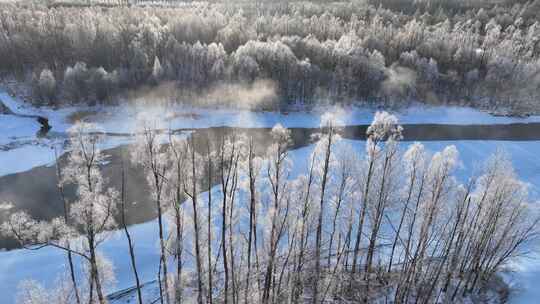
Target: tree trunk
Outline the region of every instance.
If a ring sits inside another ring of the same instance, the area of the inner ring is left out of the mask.
[[[129,250],[131,262],[132,269],[135,277],[137,294],[139,304],[143,304],[142,296],[141,291],[141,287],[138,273],[136,264],[136,260],[132,241],[131,236],[127,227],[125,215],[126,210],[125,209],[125,203],[126,183],[125,172],[123,162],[121,172],[122,177],[121,196],[121,214],[122,226],[128,241]]]
[[[98,298],[100,304],[105,304],[106,302],[103,292],[100,278],[98,268],[96,255],[95,248],[95,242],[93,234],[91,234],[89,238],[89,243],[90,259],[91,275],[92,279],[95,283],[96,291]]]
[[[256,201],[255,192],[255,176],[253,160],[254,156],[253,147],[253,139],[251,136],[249,145],[248,164],[249,183],[250,201],[249,230],[247,250],[247,270],[245,287],[244,302],[246,304],[248,303],[248,299],[250,287],[251,265],[252,245],[253,237],[256,232],[255,221],[255,210],[256,206],[255,199]]]
[[[163,282],[165,291],[165,295],[166,303],[170,304],[169,292],[167,274],[167,262],[165,245],[164,234],[164,230],[162,220],[162,215],[161,196],[159,193],[156,198],[156,201],[158,213],[158,220],[159,232],[160,244],[161,254],[160,258],[162,263],[163,275],[164,279]]]
[[[207,230],[208,238],[207,242],[208,252],[208,300],[207,298],[209,304],[213,304],[213,284],[212,280],[213,280],[212,276],[213,272],[211,268],[212,262],[212,235],[211,231],[212,219],[212,212],[211,208],[212,204],[212,195],[211,191],[213,174],[212,176],[212,161],[211,157],[210,144],[208,140],[207,145],[207,150],[208,172],[207,186],[208,196],[208,217]]]
[[[196,187],[197,180],[196,169],[195,152],[195,148],[193,138],[191,138],[191,155],[192,183],[192,195],[191,193],[194,220],[195,240],[196,262],[197,269],[198,289],[198,304],[203,304],[203,296],[202,269],[202,265],[199,234],[199,229],[197,199],[197,185]]]
[[[332,127],[329,127],[329,133],[327,136],[328,143],[326,148],[322,180],[321,189],[321,195],[320,200],[318,221],[316,234],[315,257],[315,278],[313,300],[313,304],[317,304],[319,294],[318,290],[319,288],[318,284],[320,279],[321,269],[320,262],[321,264],[321,252],[322,230],[323,221],[324,213],[324,197],[326,188],[328,169],[329,171],[329,164],[331,153],[331,149],[333,132]]]
[[[359,218],[358,230],[354,249],[352,265],[352,271],[351,269],[352,274],[355,274],[357,269],[357,265],[360,246],[361,239],[362,235],[364,222],[367,209],[368,198],[370,185],[371,180],[374,161],[375,160],[371,159],[369,165],[367,178],[362,199],[363,199],[363,203],[361,212]]]
[[[69,206],[67,201],[65,197],[64,189],[61,183],[61,173],[59,165],[59,161],[56,149],[55,150],[56,170],[58,189],[60,195],[63,203],[64,219],[65,223],[69,226]],[[67,248],[67,255],[70,274],[70,278],[72,283],[77,304],[81,304],[81,301],[79,291],[75,274],[73,260],[69,242],[68,241]]]

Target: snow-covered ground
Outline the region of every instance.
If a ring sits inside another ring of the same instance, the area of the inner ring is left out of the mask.
[[[438,151],[450,144],[456,145],[459,151],[462,165],[455,174],[461,179],[465,179],[470,171],[474,169],[486,156],[500,149],[508,152],[512,157],[514,165],[520,177],[530,183],[533,196],[539,197],[540,175],[540,164],[536,151],[540,151],[540,142],[476,141],[457,141],[447,142],[441,141],[424,143],[429,150]],[[61,273],[66,260],[64,253],[54,248],[45,248],[38,251],[16,250],[0,253],[0,293],[3,303],[13,303],[15,293],[18,283],[22,280],[31,278],[41,282],[48,286],[52,285],[55,277]],[[154,280],[158,267],[159,256],[156,220],[149,222],[129,227],[135,242],[138,267],[143,282]],[[102,245],[101,249],[105,255],[113,261],[118,282],[115,290],[121,290],[133,286],[133,279],[130,266],[128,248],[123,231],[118,231]],[[516,272],[508,276],[515,286],[523,288],[522,292],[512,299],[512,303],[535,303],[539,292],[534,286],[540,279],[540,260],[532,259],[524,259],[516,262],[513,266]],[[290,152],[294,161],[293,176],[306,170],[309,155],[315,146],[311,145]],[[360,151],[364,151],[364,142],[352,140],[343,140],[343,144],[350,144]],[[404,141],[403,147],[411,143]]]
[[[287,113],[224,109],[204,109],[178,106],[162,107],[143,105],[130,106],[101,109],[99,116],[104,116],[104,118],[89,117],[96,121],[105,131],[115,133],[126,133],[135,131],[137,124],[137,118],[141,116],[161,122],[157,127],[178,129],[183,128],[201,128],[225,126],[251,128],[269,128],[280,122],[286,128],[302,127],[319,127],[321,115],[328,111],[337,113],[343,125],[349,125],[370,124],[377,109],[370,109],[354,107],[323,107],[307,112],[296,112],[292,111]],[[413,124],[430,123],[463,125],[468,124],[498,124],[540,122],[540,116],[532,116],[524,118],[514,117],[494,116],[486,112],[470,108],[460,107],[427,107],[418,105],[407,109],[399,110],[394,113],[402,124]]]
[[[72,107],[56,110],[49,108],[37,108],[22,104],[4,92],[0,92],[0,100],[15,113],[48,117],[54,133],[62,134],[70,127],[69,116],[78,111],[98,112],[89,118],[105,131],[115,133],[130,133],[136,130],[138,117],[142,115],[160,122],[159,128],[201,128],[213,126],[263,127],[271,127],[278,122],[287,127],[319,127],[321,113],[328,109],[309,112],[292,112],[288,114],[217,109],[213,110],[176,107],[135,106],[115,107]],[[40,126],[34,119],[8,115],[0,115],[0,176],[24,171],[40,165],[53,164],[54,152],[51,147],[58,139],[38,139],[36,134]],[[531,195],[535,200],[540,198],[540,141],[432,141],[424,143],[429,150],[438,151],[450,144],[457,146],[463,164],[456,174],[462,180],[490,154],[498,150],[506,151],[510,156],[520,177],[531,184]],[[32,278],[49,286],[54,282],[54,278],[61,272],[65,261],[64,252],[51,248],[45,248],[38,251],[15,250],[0,253],[0,303],[13,304],[17,286],[21,280]],[[469,108],[445,107],[423,107],[417,106],[396,113],[402,123],[487,124],[502,124],[518,122],[540,122],[540,116],[525,118],[493,117],[487,113]],[[156,223],[152,221],[130,227],[136,246],[136,251],[140,274],[143,281],[149,281],[155,278],[158,258]],[[517,286],[522,286],[524,291],[511,299],[512,303],[537,303],[540,296],[540,291],[534,286],[540,282],[540,259],[523,259],[516,262],[512,267],[517,271],[507,277]],[[118,282],[115,290],[131,287],[133,283],[129,261],[127,244],[122,232],[116,232],[102,247],[104,254],[113,261]],[[341,119],[344,124],[369,124],[376,110],[372,109],[349,108],[329,110],[341,112]],[[312,145],[291,152],[294,162],[294,173],[304,171],[307,165],[307,155],[314,149]],[[103,148],[109,148],[131,142],[129,137],[110,137],[104,144]],[[363,141],[343,140],[363,152]],[[411,144],[405,141],[403,145]]]
[[[144,117],[158,122],[158,127],[178,129],[183,128],[203,128],[220,126],[241,127],[273,127],[277,122],[288,128],[299,127],[319,127],[321,114],[328,112],[335,112],[339,114],[341,122],[346,125],[369,124],[372,120],[377,108],[363,108],[352,106],[347,107],[329,106],[317,108],[309,112],[301,111],[292,111],[287,113],[226,109],[221,108],[215,109],[189,107],[180,105],[165,106],[150,102],[142,102],[121,106],[97,106],[93,107],[83,106],[72,106],[55,109],[48,107],[37,108],[31,105],[23,103],[19,100],[0,90],[0,100],[15,113],[27,115],[40,115],[48,118],[53,132],[64,132],[70,127],[69,116],[78,112],[87,112],[89,121],[96,123],[103,131],[113,133],[131,133],[136,131],[137,125],[137,118]],[[429,106],[418,104],[393,112],[402,124],[419,123],[458,124],[498,124],[540,122],[540,116],[531,116],[524,118],[516,117],[494,116],[486,112],[468,107],[442,106]],[[0,115],[0,130],[21,126],[21,121],[14,121],[6,115]],[[22,127],[15,136],[35,134],[39,127],[35,124]],[[0,132],[0,144],[10,134]]]

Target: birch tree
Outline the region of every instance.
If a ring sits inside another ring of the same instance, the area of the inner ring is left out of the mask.
[[[164,197],[165,199],[165,191],[166,177],[169,172],[170,167],[168,161],[167,154],[164,150],[167,146],[163,147],[161,142],[162,138],[155,129],[155,123],[152,129],[152,123],[146,121],[142,121],[142,129],[137,136],[137,142],[132,154],[132,161],[137,164],[143,167],[146,175],[146,179],[152,190],[152,196],[156,206],[159,232],[160,262],[160,273],[162,270],[164,281],[159,281],[161,300],[163,304],[164,299],[167,304],[171,303],[169,297],[168,274],[167,267],[166,238],[163,222],[163,218],[165,206]]]
[[[290,143],[290,131],[279,124],[274,126],[271,133],[274,141],[267,151],[268,164],[266,169],[267,181],[270,187],[269,200],[270,205],[267,207],[270,227],[269,236],[267,264],[264,274],[264,279],[262,299],[262,303],[266,304],[270,302],[273,291],[275,279],[276,256],[279,244],[283,234],[283,229],[288,210],[285,194],[288,190],[288,181],[287,181],[291,163],[288,157],[288,146]]]

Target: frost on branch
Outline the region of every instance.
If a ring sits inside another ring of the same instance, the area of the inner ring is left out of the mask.
[[[371,140],[376,142],[387,139],[400,140],[402,137],[402,133],[403,129],[398,123],[397,117],[384,111],[380,112],[376,112],[373,120],[371,124],[367,130],[367,135]]]

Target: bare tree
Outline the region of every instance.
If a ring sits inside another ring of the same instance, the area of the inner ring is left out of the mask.
[[[121,224],[126,236],[128,242],[128,246],[129,250],[132,269],[135,279],[137,295],[138,303],[142,304],[143,302],[141,291],[141,286],[139,276],[137,269],[134,247],[131,235],[127,226],[126,217],[126,208],[125,204],[126,200],[126,188],[127,182],[123,160],[122,159],[121,168],[121,197],[120,201],[121,209]]]
[[[195,244],[196,272],[197,270],[197,300],[198,304],[202,304],[204,295],[203,274],[203,266],[201,244],[201,230],[199,210],[199,205],[198,188],[200,173],[197,168],[201,168],[201,157],[195,150],[195,143],[193,137],[190,137],[187,142],[186,147],[188,161],[187,170],[188,176],[184,188],[184,193],[188,196],[192,203],[193,220]]]
[[[139,164],[145,169],[147,181],[153,192],[152,194],[156,205],[158,220],[160,247],[160,263],[164,280],[159,282],[161,299],[162,303],[164,299],[167,304],[171,304],[168,291],[169,289],[167,277],[167,258],[165,242],[165,233],[163,223],[164,206],[163,201],[166,178],[169,168],[166,151],[162,151],[162,146],[160,140],[160,136],[156,130],[151,127],[149,122],[143,121],[143,126],[141,131],[138,135],[137,144],[132,154],[132,158],[133,162]]]
[[[69,219],[69,205],[67,200],[65,196],[64,188],[61,181],[62,176],[59,161],[58,154],[55,148],[55,162],[57,182],[57,187],[61,198],[63,203],[64,219],[66,226],[70,226]],[[67,255],[70,274],[70,278],[73,285],[74,292],[77,304],[80,304],[81,302],[79,291],[75,274],[73,259],[73,255],[70,249],[69,241],[66,245],[67,249]]]
[[[256,218],[257,208],[256,210],[257,202],[257,193],[256,189],[260,168],[260,160],[255,155],[253,137],[250,137],[248,147],[248,159],[247,167],[249,183],[249,227],[247,249],[247,268],[245,288],[244,299],[245,304],[249,302],[248,296],[249,297],[252,261],[252,251],[255,247],[255,255],[257,255],[256,249],[257,247],[257,227]]]
[[[176,260],[176,273],[175,300],[178,304],[182,302],[183,286],[182,276],[183,272],[184,231],[185,223],[184,217],[185,217],[183,202],[184,197],[185,185],[187,177],[183,174],[188,168],[187,162],[188,162],[187,148],[186,147],[187,143],[184,139],[178,140],[173,137],[170,130],[169,135],[170,152],[172,164],[172,168],[168,184],[171,194],[171,201],[174,219],[173,220],[175,228],[175,236],[174,249],[172,250]]]
[[[288,171],[288,153],[287,149],[290,141],[290,131],[278,124],[272,128],[272,135],[275,142],[268,148],[268,157],[269,161],[267,171],[267,179],[271,188],[271,199],[270,218],[270,235],[268,257],[266,269],[264,276],[264,280],[262,300],[262,304],[269,304],[275,280],[275,262],[278,245],[282,236],[282,231],[284,220],[283,209],[284,201],[284,193],[286,193]]]
[[[321,272],[321,247],[323,223],[325,204],[325,195],[327,184],[327,180],[329,175],[331,152],[336,130],[335,129],[335,122],[333,117],[323,117],[321,126],[324,132],[325,132],[320,142],[325,146],[321,149],[323,154],[323,166],[321,174],[320,197],[319,212],[316,233],[315,256],[315,277],[313,297],[313,303],[315,304],[319,302],[319,283]]]
[[[70,131],[73,137],[73,143],[68,166],[64,171],[63,182],[77,184],[78,200],[73,203],[70,211],[75,225],[80,225],[85,236],[90,270],[90,301],[92,301],[94,286],[100,303],[104,304],[106,300],[104,294],[98,264],[97,248],[105,239],[102,233],[117,226],[113,216],[115,212],[118,199],[118,192],[112,188],[104,189],[104,181],[99,168],[104,158],[98,147],[100,134],[91,135],[87,132],[92,132],[94,127],[83,123],[74,126]]]

